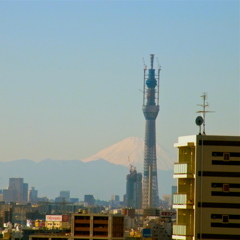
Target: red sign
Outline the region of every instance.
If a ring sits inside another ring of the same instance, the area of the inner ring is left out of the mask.
[[[62,222],[68,222],[69,220],[69,216],[67,215],[62,215]]]
[[[46,215],[46,221],[62,221],[62,215]]]
[[[176,215],[176,212],[174,211],[162,211],[160,214],[161,217],[172,217]]]

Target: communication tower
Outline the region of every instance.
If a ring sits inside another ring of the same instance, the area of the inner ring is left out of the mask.
[[[155,121],[157,117],[159,110],[159,92],[160,70],[161,70],[159,65],[156,75],[154,66],[154,54],[150,55],[151,64],[151,68],[147,72],[147,68],[145,64],[144,71],[143,94],[143,105],[142,109],[146,120],[145,133],[144,156],[144,162],[143,185],[143,191],[142,208],[153,208],[157,207],[159,202],[158,189],[157,171],[156,154],[156,125]]]

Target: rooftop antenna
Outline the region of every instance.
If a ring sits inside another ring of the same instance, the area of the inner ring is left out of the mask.
[[[215,112],[213,111],[207,111],[206,108],[209,107],[208,101],[207,103],[206,100],[207,96],[206,93],[205,91],[201,97],[203,98],[203,104],[196,104],[199,106],[203,107],[203,110],[199,111],[196,112],[198,113],[202,113],[203,123],[202,121],[203,125],[203,135],[204,135],[206,134],[205,129],[205,117],[206,113],[211,112]]]

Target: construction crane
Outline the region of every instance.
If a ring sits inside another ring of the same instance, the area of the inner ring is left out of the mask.
[[[128,160],[130,167],[130,172],[136,171],[136,167],[135,167],[131,164],[129,156],[128,155]]]

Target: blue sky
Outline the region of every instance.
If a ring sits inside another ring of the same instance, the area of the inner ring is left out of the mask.
[[[239,56],[240,10],[239,1],[0,1],[0,71],[1,77],[0,100],[0,161],[8,161],[25,158],[37,161],[48,158],[57,159],[83,159],[92,155],[98,151],[130,136],[144,137],[145,120],[142,113],[143,57],[149,67],[149,54],[153,53],[157,56],[162,67],[160,89],[160,110],[157,120],[157,142],[172,153],[176,152],[173,146],[179,136],[197,134],[199,130],[195,124],[196,112],[201,109],[196,105],[202,103],[201,94],[207,92],[210,109],[216,113],[208,113],[206,120],[206,134],[240,135],[240,95]]]

